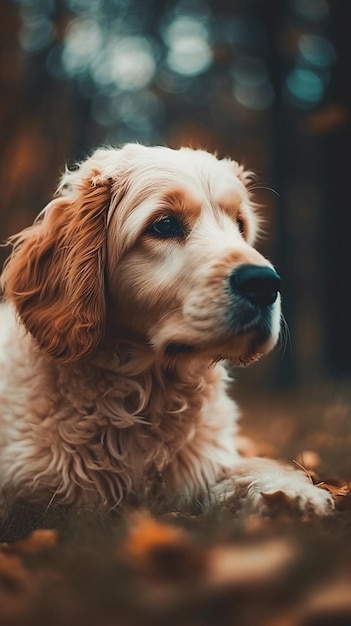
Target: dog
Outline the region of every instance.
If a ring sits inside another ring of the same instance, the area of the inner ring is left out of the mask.
[[[5,265],[1,281],[5,301],[0,308],[0,487],[3,501],[11,507],[21,496],[49,507],[52,503],[112,509],[135,503],[163,502],[165,507],[187,507],[194,503],[225,503],[261,514],[269,513],[270,494],[283,494],[301,514],[327,515],[334,508],[331,494],[314,486],[303,472],[265,458],[242,459],[236,446],[238,408],[227,392],[230,380],[224,361],[244,367],[274,348],[280,333],[280,278],[270,262],[253,247],[260,223],[250,188],[253,176],[237,163],[203,151],[127,144],[121,148],[100,148],[73,170],[64,172],[57,194],[39,215],[34,224],[11,238],[12,254]]]

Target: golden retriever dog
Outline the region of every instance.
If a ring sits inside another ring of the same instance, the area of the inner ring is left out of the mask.
[[[163,502],[165,507],[228,501],[232,506],[263,513],[269,511],[270,494],[281,492],[303,513],[326,514],[334,508],[330,494],[312,485],[305,473],[267,459],[242,459],[236,448],[237,407],[227,394],[229,379],[224,363],[225,359],[235,366],[247,365],[272,349],[278,340],[280,323],[280,278],[270,263],[253,246],[259,222],[250,191],[250,175],[238,163],[198,150],[128,145],[120,149],[99,149],[74,171],[66,171],[57,194],[32,225],[12,238],[13,250],[1,277],[5,301],[0,308],[0,490],[7,507],[23,497],[46,506],[59,503],[96,508],[135,503]]]

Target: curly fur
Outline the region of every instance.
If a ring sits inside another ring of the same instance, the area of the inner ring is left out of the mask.
[[[294,500],[300,509],[326,513],[332,508],[330,496],[311,485],[303,474],[267,460],[241,459],[235,445],[237,408],[226,392],[228,378],[222,360],[227,359],[238,365],[249,363],[274,347],[279,334],[280,296],[266,310],[246,309],[241,299],[228,292],[228,278],[241,264],[272,267],[253,246],[258,226],[258,217],[248,189],[250,174],[231,160],[220,160],[206,152],[126,145],[123,149],[100,149],[73,171],[65,171],[57,196],[47,206],[33,225],[12,238],[13,251],[2,274],[2,285],[7,302],[0,307],[0,488],[10,502],[23,495],[47,505],[53,502],[114,507],[124,502],[161,500],[182,505],[195,500],[235,498],[245,492],[247,506],[263,511],[268,507],[263,494],[281,490]],[[152,225],[171,215],[182,223],[184,236],[157,237]]]

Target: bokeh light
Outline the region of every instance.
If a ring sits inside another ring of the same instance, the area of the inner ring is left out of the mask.
[[[306,105],[314,105],[320,101],[324,92],[324,87],[321,78],[314,72],[310,70],[297,67],[289,74],[286,81],[288,90],[290,94],[294,99],[297,104]]]
[[[233,92],[236,99],[241,105],[255,111],[261,111],[270,107],[274,100],[274,91],[269,79],[267,66],[263,61],[256,57],[241,57],[235,62],[233,71],[234,85]]]
[[[142,5],[135,0],[102,1],[61,0],[19,0],[21,17],[20,44],[25,53],[31,55],[47,50],[46,68],[57,79],[68,79],[76,84],[83,98],[90,100],[92,118],[107,134],[107,141],[118,132],[133,139],[140,131],[142,140],[147,136],[154,142],[164,130],[169,113],[176,119],[182,109],[192,112],[200,119],[205,106],[209,106],[210,115],[220,129],[225,124],[236,124],[235,116],[247,111],[258,116],[271,110],[279,96],[279,85],[273,84],[268,59],[268,40],[261,21],[253,18],[252,12],[241,3],[237,3],[240,10],[219,10],[206,0],[176,1],[157,8],[148,0]],[[290,67],[282,78],[283,89],[291,105],[300,109],[310,109],[320,104],[325,96],[329,81],[331,68],[337,59],[335,49],[320,27],[302,28],[297,24],[295,52],[289,58]],[[291,11],[307,24],[323,21],[329,13],[325,0],[291,0]]]
[[[311,271],[319,253],[310,245],[313,237],[323,238],[321,230],[329,220],[326,214],[317,220],[319,234],[308,230],[307,219],[299,213],[305,205],[312,221],[326,201],[324,173],[334,165],[325,166],[331,151],[316,149],[313,144],[332,136],[340,142],[351,114],[347,99],[347,62],[339,63],[349,43],[342,29],[348,25],[347,10],[344,20],[340,3],[323,0],[249,0],[163,0],[10,0],[2,3],[4,30],[2,76],[8,93],[3,100],[5,165],[3,170],[4,210],[1,216],[6,235],[18,230],[12,215],[23,210],[22,224],[29,223],[55,185],[62,163],[80,160],[95,146],[133,141],[149,144],[190,145],[216,151],[223,156],[231,155],[249,166],[271,187],[283,190],[280,214],[284,244],[279,252],[282,269],[290,293],[298,292],[290,304],[285,300],[285,310],[290,320],[299,306],[310,307],[310,319],[318,317],[321,308],[308,303],[309,285],[318,283],[319,273]],[[306,341],[295,337],[295,344],[305,360],[318,351],[323,342],[320,336],[307,354]],[[257,190],[268,209],[268,223],[275,210],[271,192]],[[323,180],[313,181],[312,167],[323,166]],[[347,157],[349,147],[334,172],[334,179]],[[339,311],[343,311],[345,299],[340,288]],[[305,241],[306,254],[301,256],[300,243]],[[343,189],[342,183],[338,180],[334,188]],[[296,258],[296,240],[299,244],[299,254]]]
[[[54,32],[53,24],[50,15],[52,7],[51,2],[41,4],[33,2],[32,3],[26,2],[21,8],[21,28],[19,34],[19,41],[23,50],[28,53],[34,53],[42,50],[48,47],[53,38]]]
[[[153,56],[152,45],[145,37],[135,36],[126,37],[111,38],[98,53],[92,64],[92,74],[96,83],[103,85],[115,85],[122,90],[135,90],[142,89],[150,83],[154,76],[156,69],[156,64]]]
[[[336,54],[335,49],[331,42],[325,37],[310,33],[301,36],[299,40],[298,47],[302,59],[305,63],[322,68],[329,68],[336,60]]]
[[[90,19],[82,19],[78,18],[73,20],[69,23],[65,36],[64,44],[62,54],[62,61],[65,72],[70,76],[74,76],[79,73],[87,70],[99,53],[103,40],[103,34],[99,26],[99,24]]]
[[[327,0],[292,0],[291,5],[293,10],[296,14],[305,19],[312,21],[318,21],[326,19],[328,17],[329,11]]]
[[[191,16],[185,15],[180,15],[173,20],[164,30],[163,36],[168,46],[167,62],[169,66],[173,71],[189,76],[193,76],[202,73],[210,66],[212,59],[211,49],[208,41],[209,37],[208,29],[206,28],[205,23]]]

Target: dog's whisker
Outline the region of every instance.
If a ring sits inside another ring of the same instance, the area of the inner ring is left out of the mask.
[[[248,191],[250,192],[259,190],[263,190],[272,192],[275,195],[280,198],[281,197],[279,192],[273,188],[265,185],[255,184],[248,186]]]
[[[292,348],[291,335],[289,327],[285,317],[282,312],[281,314],[281,332],[279,338],[279,342],[281,346],[281,352],[282,358],[285,354],[288,347],[289,349],[290,355],[292,352]]]

